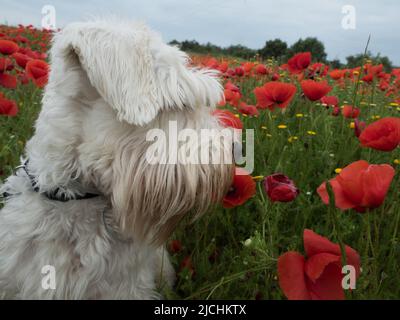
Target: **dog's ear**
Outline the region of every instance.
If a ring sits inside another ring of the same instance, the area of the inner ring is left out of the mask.
[[[159,36],[142,24],[100,20],[88,22],[71,24],[55,35],[51,54],[52,68],[48,85],[68,87],[68,94],[81,90],[82,81],[86,80],[111,107],[116,111],[118,119],[136,125],[143,125],[152,121],[161,110],[175,108],[194,108],[200,105],[214,105],[221,99],[222,89],[217,78],[217,71],[190,69],[187,65],[188,61],[187,56],[176,48],[164,44]],[[66,77],[70,70],[80,70],[79,79],[72,77]]]

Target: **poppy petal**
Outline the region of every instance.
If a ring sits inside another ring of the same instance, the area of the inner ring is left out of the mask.
[[[335,178],[330,180],[330,182],[335,198],[335,206],[343,210],[354,208],[354,204],[349,200],[346,197],[341,186]],[[323,182],[317,190],[317,192],[321,198],[324,203],[328,205],[329,203],[329,195],[327,191],[326,184],[326,182]]]
[[[278,262],[278,270],[279,284],[286,297],[290,300],[310,300],[311,298],[306,285],[305,275],[304,270],[305,264],[305,260],[303,256],[297,252],[291,251],[286,253],[279,257]]]
[[[13,75],[2,73],[0,73],[0,86],[2,86],[9,89],[15,89],[17,85],[17,78]]]
[[[340,256],[335,254],[327,253],[319,253],[308,258],[305,264],[305,273],[307,274],[308,278],[314,282],[321,276],[324,270],[328,265],[332,263],[336,263],[340,265]]]
[[[370,165],[366,171],[363,176],[363,182],[364,196],[362,201],[361,206],[374,208],[380,206],[383,202],[387,193],[391,183],[395,174],[395,170],[389,165],[384,164],[382,165]]]
[[[322,274],[315,283],[308,279],[307,283],[311,296],[313,300],[344,300],[345,298],[344,291],[342,287],[342,282],[343,276],[340,265],[332,263],[327,265]]]

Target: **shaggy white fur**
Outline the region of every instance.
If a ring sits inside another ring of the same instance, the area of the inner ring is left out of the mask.
[[[35,126],[35,134],[27,144],[25,157],[29,159],[28,170],[40,192],[35,192],[26,172],[20,169],[1,186],[0,192],[7,192],[8,196],[0,213],[0,296],[7,298],[34,299],[144,299],[160,298],[157,285],[165,281],[172,286],[174,279],[174,272],[164,248],[164,243],[184,216],[191,212],[197,217],[204,213],[212,203],[218,202],[226,192],[232,180],[233,166],[229,162],[216,164],[147,164],[144,153],[151,143],[146,140],[146,132],[154,127],[167,131],[169,121],[176,120],[180,129],[190,128],[199,132],[204,128],[221,129],[216,119],[210,114],[210,110],[221,98],[222,90],[215,71],[189,68],[187,56],[176,48],[164,44],[159,36],[142,24],[123,22],[113,19],[71,24],[54,36],[51,52],[51,73],[44,93],[42,110]],[[99,193],[100,197],[62,202],[48,199],[44,193],[58,190],[58,196],[74,197],[88,192]],[[42,268],[47,265],[54,266],[56,273],[56,289],[49,289],[42,287]]]

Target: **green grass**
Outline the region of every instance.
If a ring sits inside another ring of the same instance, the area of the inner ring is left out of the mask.
[[[292,203],[272,203],[268,201],[260,181],[257,195],[243,206],[231,210],[221,209],[211,213],[193,225],[187,225],[179,229],[173,236],[184,244],[184,251],[173,257],[176,267],[185,255],[191,255],[196,274],[192,279],[184,272],[179,279],[176,291],[167,296],[172,298],[221,299],[253,299],[260,295],[266,299],[283,299],[277,280],[276,262],[280,254],[290,250],[304,252],[302,236],[304,228],[311,229],[335,242],[339,240],[337,234],[341,235],[342,241],[357,250],[361,255],[362,273],[357,282],[357,287],[348,297],[355,299],[394,299],[400,297],[400,280],[399,267],[400,255],[399,232],[400,207],[399,200],[399,167],[383,206],[364,215],[353,211],[335,210],[332,216],[315,191],[321,183],[335,176],[335,169],[344,167],[354,161],[363,159],[376,164],[388,163],[393,165],[393,160],[400,157],[399,149],[393,152],[386,153],[360,147],[353,129],[349,128],[351,120],[330,116],[331,111],[307,101],[298,96],[286,113],[263,111],[258,118],[241,117],[246,128],[255,128],[255,168],[253,176],[261,175],[266,176],[280,171],[295,181],[302,194]],[[371,116],[399,116],[399,110],[387,107],[389,100],[377,92],[373,101],[368,100],[369,96],[359,99],[368,101],[367,105],[361,106],[362,118],[371,122]],[[254,102],[251,92],[256,84],[250,79],[241,83],[243,95]],[[352,98],[351,87],[347,91],[335,89],[331,94],[337,94],[342,102]],[[220,254],[216,262],[210,262],[208,258],[217,249]],[[298,140],[288,143],[289,136],[297,136]],[[252,239],[250,247],[243,245],[246,239]],[[278,124],[286,124],[288,129],[277,129]],[[309,135],[306,131],[314,131],[317,135]],[[303,118],[295,117],[302,112]],[[369,106],[369,102],[377,105]]]
[[[273,299],[285,299],[278,285],[276,265],[278,257],[289,250],[295,250],[304,253],[302,236],[305,227],[336,242],[341,238],[343,242],[358,251],[361,255],[362,271],[355,290],[347,295],[352,299],[400,299],[400,246],[399,242],[400,216],[399,191],[400,182],[399,167],[392,162],[400,157],[400,149],[386,153],[360,147],[358,141],[349,125],[351,121],[340,116],[333,117],[330,110],[301,98],[299,89],[294,100],[285,112],[264,110],[257,118],[240,116],[246,128],[255,129],[255,169],[252,176],[266,176],[280,171],[290,177],[301,191],[299,197],[291,203],[271,203],[264,192],[261,182],[257,182],[257,195],[242,206],[232,209],[217,208],[193,224],[182,223],[171,238],[180,240],[183,245],[183,251],[172,255],[172,261],[177,271],[184,257],[191,256],[195,272],[193,278],[187,270],[178,273],[178,281],[173,291],[161,288],[167,298],[188,299]],[[360,158],[376,164],[388,163],[393,165],[397,173],[384,203],[380,208],[363,214],[352,211],[329,210],[321,201],[315,190],[321,183],[335,176],[335,169],[344,167]],[[18,102],[20,113],[15,117],[0,116],[0,179],[4,180],[18,163],[26,142],[33,133],[33,125],[40,109],[41,90],[30,84],[12,91],[1,89],[10,98]],[[365,95],[358,93],[356,103],[361,109],[361,119],[371,123],[371,116],[399,116],[399,108],[389,106],[391,100],[377,89]],[[240,85],[245,100],[249,103],[256,103],[252,90],[265,82],[264,78],[243,78],[235,83]],[[349,82],[345,90],[336,86],[331,94],[338,95],[342,105],[346,100],[352,104],[355,84]],[[299,137],[294,142],[288,142],[290,136]],[[287,129],[278,129],[279,124],[287,124]],[[310,135],[306,131],[314,131],[316,135]],[[361,84],[361,90],[367,84]],[[295,115],[303,114],[302,118]]]

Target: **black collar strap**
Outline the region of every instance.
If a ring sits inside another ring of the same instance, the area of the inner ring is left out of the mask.
[[[50,200],[58,201],[63,202],[67,202],[71,200],[81,200],[93,198],[99,196],[99,194],[88,193],[82,194],[84,195],[75,194],[69,197],[65,194],[63,193],[59,193],[60,189],[61,188],[57,188],[54,190],[42,193],[45,196]],[[16,168],[19,169],[23,169],[28,177],[32,186],[33,191],[40,193],[40,189],[38,185],[35,180],[35,177],[30,174],[29,173],[27,167],[28,163],[27,159],[24,164]],[[3,196],[5,198],[11,195],[7,193],[4,193]]]

